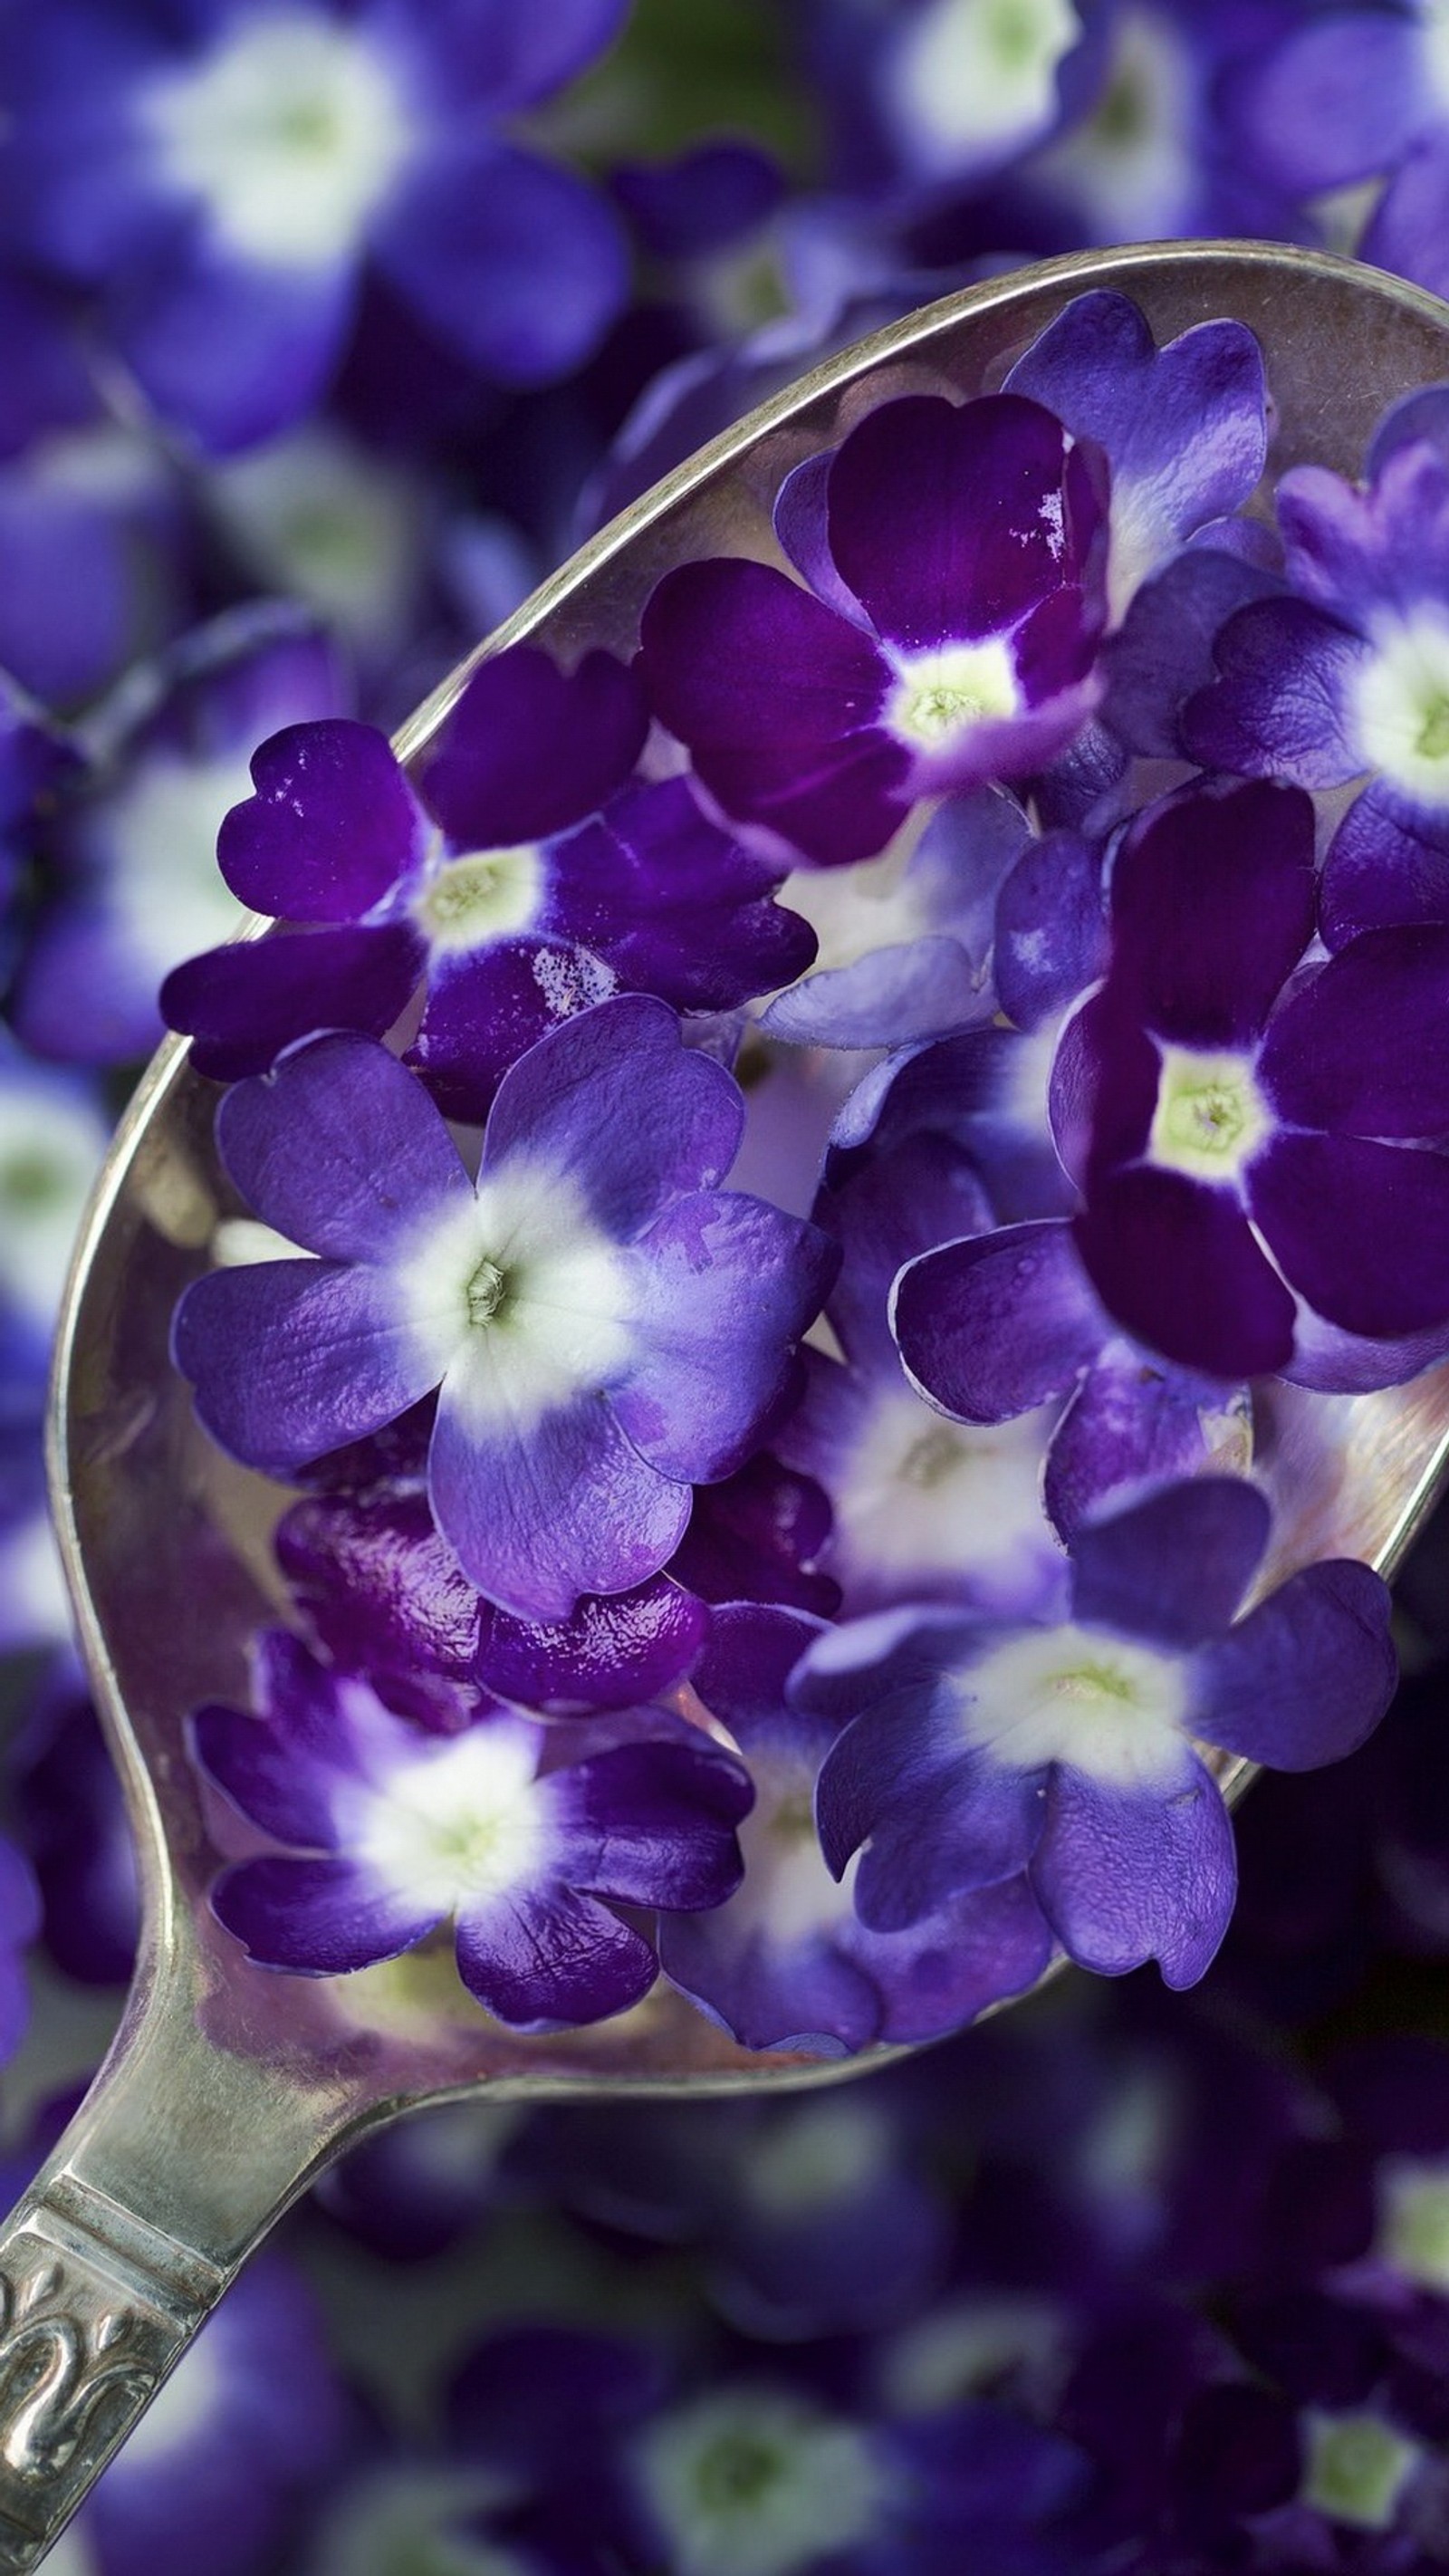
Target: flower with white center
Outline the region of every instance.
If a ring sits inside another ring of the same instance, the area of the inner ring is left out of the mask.
[[[416,610],[428,548],[428,500],[423,486],[401,463],[379,457],[330,426],[315,424],[216,465],[204,484],[204,504],[232,558],[261,586],[301,600],[362,655],[388,657],[400,650]]]
[[[1204,185],[1201,157],[1193,148],[1202,75],[1190,44],[1166,10],[1129,6],[1116,17],[1109,69],[1096,105],[1033,159],[1032,177],[1079,209],[1094,239],[1102,241],[1165,238],[1191,228],[1187,219]]]
[[[1372,651],[1350,682],[1348,722],[1362,752],[1362,765],[1402,791],[1413,805],[1435,813],[1449,807],[1449,605],[1436,605],[1399,624],[1382,623],[1370,636]]]
[[[355,253],[373,212],[384,202],[415,148],[417,135],[395,72],[380,49],[356,28],[310,10],[285,7],[236,22],[209,53],[154,80],[138,98],[139,117],[156,150],[162,182],[198,200],[228,250],[269,267],[324,269]]]
[[[1014,717],[1022,710],[1023,696],[1010,646],[1002,636],[992,636],[978,643],[958,644],[915,656],[891,655],[897,681],[883,709],[883,724],[910,752],[946,753],[982,723]]]
[[[1253,1058],[1244,1054],[1167,1045],[1162,1046],[1157,1100],[1146,1148],[1147,1159],[1164,1169],[1179,1171],[1196,1179],[1221,1184],[1236,1182],[1272,1132],[1273,1116],[1254,1079]]]
[[[1234,1617],[1263,1554],[1270,1518],[1262,1495],[1241,1480],[1198,1477],[1078,1532],[1057,1581],[1044,1584],[1034,1623],[996,1627],[949,1610],[890,1610],[818,1636],[789,1685],[797,1704],[848,1721],[822,1767],[816,1803],[825,1854],[837,1872],[859,1853],[855,1903],[862,1920],[883,1931],[907,1928],[952,1898],[1025,1875],[1058,1940],[1080,1964],[1117,1974],[1155,1955],[1173,1986],[1201,1976],[1225,1930],[1236,1885],[1230,1825],[1200,1746],[1298,1769],[1336,1758],[1361,1740],[1387,1707],[1394,1680],[1383,1585],[1360,1564],[1317,1564],[1291,1577],[1244,1618]]]
[[[1405,2491],[1424,2456],[1423,2446],[1378,2415],[1369,2412],[1336,2415],[1314,2411],[1306,2417],[1307,2455],[1300,2495],[1303,2502],[1335,2522],[1363,2532],[1386,2532],[1394,2526]]]
[[[912,160],[928,175],[953,174],[1010,157],[1040,139],[1060,113],[1056,79],[1062,63],[1082,36],[1082,25],[1070,0],[926,0],[926,5],[905,20],[880,75],[889,113]]]
[[[195,1759],[238,1808],[286,1850],[224,1871],[211,1892],[216,1915],[261,1964],[305,1974],[338,1974],[393,1957],[446,1926],[454,1935],[459,1973],[478,2002],[512,2027],[556,2027],[629,2009],[657,1974],[653,1946],[618,1917],[609,1902],[691,1908],[719,1904],[739,1881],[735,1827],[750,1803],[743,1770],[702,1733],[657,1708],[616,1720],[601,1747],[580,1720],[564,1762],[546,1722],[494,1708],[450,1736],[429,1733],[390,1712],[364,1682],[330,1676],[290,1637],[265,1638],[257,1662],[262,1715],[205,1707],[190,1722]]]
[[[723,2388],[657,2419],[635,2440],[632,2465],[642,2496],[656,2524],[674,2576],[791,2576],[873,2534],[889,2496],[889,2475],[866,2430],[830,2417],[807,2400],[785,2391]]]
[[[837,1261],[828,1239],[763,1202],[717,1188],[735,1153],[744,1114],[739,1089],[718,1064],[683,1047],[677,1018],[661,1001],[623,995],[567,1021],[515,1063],[497,1093],[475,1186],[422,1084],[381,1046],[339,1034],[291,1050],[272,1075],[235,1086],[219,1114],[220,1150],[259,1218],[316,1258],[216,1269],[188,1290],[177,1316],[175,1348],[208,1428],[237,1456],[282,1472],[384,1425],[439,1388],[428,1466],[433,1512],[467,1576],[491,1601],[525,1619],[561,1619],[583,1594],[625,1591],[655,1575],[677,1546],[691,1509],[691,1484],[727,1476],[753,1448]]]

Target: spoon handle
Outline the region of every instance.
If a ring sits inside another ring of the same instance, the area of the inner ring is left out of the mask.
[[[152,1985],[142,1971],[140,1996],[90,2091],[40,2173],[0,2229],[0,2576],[18,2576],[38,2563],[131,2430],[258,2240],[359,2121],[356,2096],[255,2055],[224,2049],[207,2038],[193,1991],[172,1960]]]

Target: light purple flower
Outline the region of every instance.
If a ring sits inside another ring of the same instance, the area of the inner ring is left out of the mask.
[[[1266,387],[1261,350],[1251,329],[1233,320],[1202,322],[1159,349],[1139,308],[1127,296],[1096,289],[1070,303],[1010,371],[1005,388],[1043,403],[1076,437],[1092,441],[1107,457],[1111,479],[1107,588],[1112,622],[1118,625],[1139,584],[1181,545],[1249,501],[1263,472],[1267,452]]]
[[[372,1040],[337,1033],[290,1051],[272,1074],[235,1086],[218,1113],[218,1141],[228,1169],[259,1217],[321,1258],[216,1270],[189,1288],[176,1315],[175,1352],[209,1430],[237,1457],[283,1472],[380,1427],[439,1386],[428,1473],[433,1512],[469,1579],[501,1607],[533,1621],[567,1617],[581,1593],[625,1591],[659,1571],[689,1520],[691,1483],[726,1476],[748,1456],[785,1386],[795,1341],[816,1312],[837,1260],[826,1237],[762,1202],[718,1187],[738,1145],[744,1110],[737,1086],[718,1064],[681,1046],[678,1019],[658,1000],[623,995],[561,1026],[510,1069],[492,1105],[475,1189],[439,1114],[415,1076]]]
[[[323,1026],[358,1026],[382,1036],[424,975],[428,999],[412,1057],[451,1116],[481,1118],[507,1065],[558,1022],[621,988],[652,991],[682,1010],[727,1008],[792,979],[813,954],[813,934],[772,900],[780,875],[707,819],[685,779],[629,783],[647,726],[637,682],[609,653],[592,651],[568,674],[537,649],[516,647],[482,663],[441,729],[413,784],[375,728],[342,720],[292,727],[261,748],[251,766],[256,792],[227,816],[218,847],[225,882],[252,908],[307,927],[305,936],[211,951],[169,977],[162,1001],[173,1024],[194,1033],[197,1066],[224,1079],[265,1068],[282,1046]]]
[[[604,1722],[605,1731],[495,1708],[448,1736],[424,1730],[390,1712],[363,1681],[327,1675],[290,1636],[274,1631],[264,1642],[259,1669],[263,1715],[210,1704],[190,1721],[195,1758],[236,1807],[285,1850],[241,1861],[221,1874],[211,1894],[216,1915],[261,1965],[331,1976],[395,1956],[445,1925],[455,1926],[459,1975],[485,2009],[514,2028],[549,2029],[595,2020],[637,2003],[657,1974],[651,1943],[612,1911],[613,1903],[686,1909],[719,1904],[739,1882],[735,1828],[751,1802],[742,1768],[699,1730],[659,1708]]]
[[[814,1784],[842,1721],[788,1704],[788,1676],[815,1640],[830,1633],[797,1612],[739,1604],[719,1610],[693,1686],[736,1741],[755,1785],[755,1805],[740,1830],[745,1873],[740,1890],[706,1918],[672,1918],[660,1931],[660,1964],[676,1983],[748,2048],[802,2047],[828,2055],[853,2052],[875,2041],[921,2041],[939,2036],[1035,1981],[1051,1957],[1052,1937],[1023,1878],[945,1901],[907,1928],[873,1929],[858,1915],[850,1890],[828,1870],[814,1824]]]
[[[261,12],[204,0],[170,23],[141,19],[121,0],[59,0],[57,7],[7,23],[4,74],[14,116],[0,173],[0,209],[27,262],[95,294],[114,344],[153,407],[206,447],[225,452],[274,433],[315,404],[346,342],[365,262],[372,262],[427,329],[485,374],[521,386],[567,374],[586,357],[623,302],[626,281],[619,228],[612,211],[570,171],[504,138],[510,126],[578,72],[619,30],[620,0],[570,0],[542,14],[376,0],[354,9],[326,0]]]
[[[188,635],[121,691],[93,732],[98,752],[89,774],[76,776],[37,836],[49,864],[47,898],[19,967],[13,1004],[13,1022],[22,1041],[42,1057],[103,1066],[149,1053],[164,1033],[156,991],[169,970],[191,948],[234,931],[242,914],[215,871],[217,825],[247,785],[249,757],[261,737],[294,720],[331,715],[347,693],[336,655],[319,626],[301,610],[265,603],[231,610]]]
[[[1157,1957],[1169,1985],[1190,1985],[1205,1971],[1227,1927],[1236,1878],[1230,1823],[1198,1745],[1295,1771],[1340,1758],[1364,1739],[1387,1708],[1395,1680],[1386,1586],[1357,1561],[1319,1562],[1292,1576],[1243,1618],[1234,1619],[1268,1543],[1270,1512],[1262,1494],[1242,1480],[1204,1477],[1166,1488],[1133,1509],[1078,1532],[1063,1574],[1030,1623],[985,1625],[952,1613],[904,1609],[823,1634],[791,1684],[799,1706],[852,1720],[823,1765],[817,1800],[824,1849],[837,1872],[861,1851],[855,1898],[862,1920],[881,1930],[904,1930],[963,1893],[1005,1885],[1024,1871],[1056,1937],[1078,1963],[1114,1975]]]
[[[1333,835],[1324,870],[1321,927],[1333,949],[1364,929],[1449,914],[1449,393],[1438,388],[1389,414],[1370,452],[1367,484],[1359,490],[1320,466],[1301,466],[1282,476],[1276,496],[1288,590],[1247,602],[1228,618],[1214,644],[1216,676],[1183,710],[1182,737],[1189,754],[1211,768],[1288,779],[1313,790],[1363,786]]]
[[[1100,457],[1035,403],[1004,394],[962,404],[916,395],[884,403],[851,431],[838,450],[809,460],[790,476],[776,504],[778,535],[810,588],[770,566],[728,557],[693,563],[665,575],[643,613],[641,667],[653,710],[688,747],[700,778],[730,816],[768,829],[815,864],[842,865],[880,852],[920,797],[1038,770],[1073,738],[1095,702],[1094,656],[1104,614],[1105,484]]]
[[[1434,1148],[1449,1130],[1441,1029],[1449,980],[1449,927],[1369,932],[1321,966],[1307,961],[1316,918],[1312,807],[1301,789],[1256,783],[1185,788],[1144,811],[1124,836],[1112,866],[1112,960],[1106,980],[1066,1025],[1053,1072],[1053,1115],[1058,1147],[1083,1194],[1078,1215],[925,1255],[898,1282],[894,1321],[908,1369],[939,1404],[971,1416],[980,1402],[1031,1401],[1087,1363],[1102,1341],[1101,1310],[1150,1352],[1210,1380],[1283,1373],[1311,1385],[1350,1388],[1399,1383],[1424,1368],[1449,1340],[1449,1156]]]

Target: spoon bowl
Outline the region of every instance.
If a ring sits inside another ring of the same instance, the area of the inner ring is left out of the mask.
[[[721,2091],[831,2080],[896,2052],[843,2061],[746,2052],[663,1983],[634,2011],[586,2030],[528,2038],[495,2025],[459,1984],[448,1950],[430,1946],[349,1978],[302,1978],[255,1967],[212,1917],[205,1893],[217,1861],[204,1792],[184,1748],[185,1715],[201,1701],[245,1699],[247,1639],[288,1610],[269,1544],[284,1491],[228,1461],[195,1424],[189,1391],[168,1366],[168,1329],[178,1294],[207,1264],[216,1221],[235,1207],[211,1140],[215,1094],[173,1039],[154,1058],[118,1134],[82,1232],[60,1323],[49,1433],[52,1493],[80,1637],[138,1833],[146,1916],[136,1979],[119,2036],[86,2102],[0,2238],[0,2571],[35,2565],[256,2241],[325,2161],[369,2128],[418,2104],[488,2087],[491,2099]],[[881,399],[910,390],[972,396],[995,388],[1021,350],[1084,288],[1115,287],[1136,299],[1160,344],[1196,322],[1230,315],[1258,333],[1276,403],[1274,466],[1312,460],[1353,476],[1375,420],[1393,397],[1449,373],[1449,310],[1418,290],[1345,261],[1277,246],[1171,244],[1059,261],[975,286],[840,353],[766,404],[625,512],[536,593],[480,652],[528,639],[570,664],[587,647],[632,652],[644,599],[675,564],[720,551],[778,561],[769,510],[783,476]],[[1449,1368],[1399,1390],[1308,1403],[1275,1388],[1258,1472],[1275,1506],[1275,1554],[1265,1581],[1323,1554],[1355,1555],[1388,1572],[1428,1504],[1449,1451]],[[466,683],[464,664],[401,730],[404,759],[427,745]]]

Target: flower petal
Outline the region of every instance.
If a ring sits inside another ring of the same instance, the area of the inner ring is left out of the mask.
[[[453,845],[460,851],[508,847],[546,838],[577,825],[617,793],[634,768],[647,731],[647,715],[637,679],[626,666],[604,650],[591,651],[568,673],[537,647],[515,646],[481,662],[442,726],[421,770],[427,802]]]
[[[1289,1578],[1243,1620],[1194,1659],[1190,1730],[1203,1740],[1281,1770],[1300,1771],[1338,1760],[1357,1749],[1383,1716],[1396,1688],[1397,1666],[1389,1631],[1392,1596],[1371,1568],[1352,1559],[1314,1563]]]
[[[1174,1647],[1193,1647],[1227,1630],[1257,1570],[1268,1542],[1272,1512],[1264,1495],[1245,1479],[1214,1476],[1186,1479],[1111,1517],[1079,1531],[1073,1542],[1075,1618],[1123,1635],[1146,1637]]]
[[[229,810],[221,826],[216,853],[223,877],[241,902],[262,913],[301,922],[357,922],[416,869],[423,856],[427,823],[385,736],[372,726],[339,717],[288,726],[260,746],[250,763],[255,794]]]
[[[1366,1338],[1396,1338],[1449,1320],[1449,1159],[1440,1153],[1341,1135],[1280,1133],[1253,1165],[1249,1176],[1252,1211],[1289,1281],[1328,1321]]]
[[[1047,1819],[1030,1873],[1038,1901],[1069,1956],[1099,1974],[1121,1975],[1157,1957],[1168,1986],[1181,1989],[1203,1976],[1227,1929],[1236,1890],[1236,1860],[1230,1821],[1213,1780],[1185,1750],[1183,1786],[1167,1795],[1111,1789],[1065,1766],[1058,1766],[1047,1789]]]
[[[168,975],[160,988],[160,1007],[169,1027],[192,1035],[191,1066],[211,1079],[228,1082],[268,1070],[283,1050],[316,1033],[342,1028],[381,1039],[400,1017],[422,973],[423,946],[407,924],[393,923],[323,929],[293,936],[230,943],[187,960]]]
[[[436,1363],[420,1336],[400,1317],[394,1283],[375,1270],[301,1259],[213,1271],[190,1285],[178,1305],[173,1331],[174,1365],[193,1383],[197,1414],[222,1447],[245,1463],[276,1474],[285,1472],[381,1427],[425,1395],[436,1378]]]
[[[1237,1198],[1172,1171],[1140,1166],[1104,1176],[1072,1230],[1083,1266],[1109,1312],[1143,1344],[1182,1366],[1231,1381],[1281,1369],[1293,1349],[1294,1300],[1260,1249]]]
[[[511,2028],[545,2031],[587,2023],[624,2011],[642,1999],[656,1979],[658,1962],[649,1943],[598,1900],[555,1883],[524,1888],[459,1917],[456,1954],[462,1979],[484,2008]]]
[[[226,1169],[256,1213],[290,1240],[330,1258],[380,1264],[404,1251],[429,1219],[470,1203],[472,1191],[455,1145],[423,1086],[385,1047],[361,1035],[336,1032],[297,1047],[271,1073],[239,1083],[225,1095],[216,1116],[217,1145]]]
[[[346,1973],[398,1955],[435,1928],[440,1916],[381,1884],[371,1872],[351,1860],[270,1856],[246,1861],[222,1873],[211,1891],[212,1911],[258,1964],[316,1976]]]
[[[1003,1422],[1066,1391],[1101,1348],[1106,1326],[1065,1223],[1042,1222],[1003,1229],[926,1254],[901,1271],[894,1295],[893,1325],[905,1369],[923,1394],[949,1414],[972,1423]]]
[[[1449,1049],[1443,1042],[1449,1019],[1449,927],[1429,926],[1367,932],[1354,940],[1292,994],[1272,1020],[1257,1071],[1285,1122],[1380,1139],[1434,1137],[1449,1132]]]
[[[1114,860],[1111,884],[1113,980],[1155,1035],[1188,1047],[1227,1048],[1256,1038],[1276,997],[1313,936],[1316,914],[1313,807],[1305,792],[1282,784],[1256,781],[1242,786],[1190,786],[1148,809],[1129,829]]]

